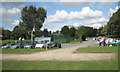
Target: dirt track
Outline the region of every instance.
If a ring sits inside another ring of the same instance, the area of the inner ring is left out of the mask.
[[[2,60],[15,60],[22,61],[20,60],[25,61],[33,61],[37,60],[44,61],[42,60],[46,61],[44,60],[60,61],[88,61],[103,60],[108,60],[115,59],[117,57],[115,53],[73,53],[75,52],[77,48],[85,46],[85,47],[89,45],[90,47],[89,42],[91,43],[91,39],[90,39],[87,41],[82,43],[72,47],[72,46],[68,48],[64,48],[55,50],[40,52],[38,52],[30,54],[2,54]],[[95,42],[93,42],[94,44],[92,45],[95,45]]]

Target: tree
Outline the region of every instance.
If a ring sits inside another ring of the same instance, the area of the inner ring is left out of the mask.
[[[22,9],[21,14],[21,18],[23,26],[21,27],[20,25],[21,29],[24,25],[24,29],[29,33],[31,33],[33,29],[34,28],[35,28],[35,32],[38,32],[39,32],[39,31],[43,24],[46,17],[47,12],[44,8],[40,7],[38,9],[34,6],[32,5],[28,7],[27,6]],[[36,34],[37,34],[38,33],[36,33]]]
[[[43,36],[43,31],[39,30],[40,31],[36,31],[34,35],[36,36],[34,37],[39,37]]]
[[[59,34],[60,31],[59,30],[55,30],[57,31],[53,32],[53,34]]]
[[[98,36],[104,35],[101,33],[101,32],[104,27],[103,26],[99,28],[98,31]]]
[[[18,40],[19,36],[20,38],[19,29],[20,27],[19,26],[15,26],[12,32],[11,33],[11,39]]]
[[[66,35],[70,35],[69,31],[70,33],[70,31],[68,26],[64,26],[63,28],[62,26],[61,33]]]
[[[70,27],[70,35],[71,37],[75,37],[76,30],[73,26],[71,29]]]
[[[117,12],[113,14],[111,18],[110,19],[107,24],[108,28],[107,30],[107,34],[111,35],[116,38],[120,38],[120,7]]]
[[[2,29],[2,34],[3,38],[2,36],[3,41],[5,39],[10,39],[11,33],[11,31],[10,30],[6,30]]]
[[[51,33],[53,32],[49,31],[49,35],[53,34]]]
[[[107,31],[108,27],[106,24],[101,31],[102,36],[103,35],[107,35]]]
[[[95,29],[94,29],[91,27],[82,26],[78,28],[75,35],[76,39],[77,39],[82,36],[91,37],[96,35],[96,33]]]
[[[45,29],[43,31],[43,36],[46,37],[48,36],[48,31],[49,30]]]

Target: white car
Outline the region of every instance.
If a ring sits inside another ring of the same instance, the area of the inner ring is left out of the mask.
[[[37,44],[36,43],[35,48],[43,48],[44,46],[44,44]]]

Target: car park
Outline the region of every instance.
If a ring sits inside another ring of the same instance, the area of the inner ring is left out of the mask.
[[[46,48],[47,46],[47,44],[51,43],[51,37],[41,37],[39,38],[38,36],[36,39],[35,37],[35,42],[37,42],[37,45],[36,43],[35,48]]]
[[[13,43],[9,43],[6,45],[2,46],[2,48],[9,48],[13,45],[15,44]]]
[[[20,48],[24,48],[25,44],[21,43],[17,43],[9,48],[13,49]]]
[[[61,43],[57,41],[54,41],[52,42],[46,45],[48,45],[48,48],[55,47],[61,48]]]
[[[28,48],[26,49],[31,48],[35,48],[35,44],[36,46],[35,42],[29,42],[25,44],[24,47],[24,48]]]

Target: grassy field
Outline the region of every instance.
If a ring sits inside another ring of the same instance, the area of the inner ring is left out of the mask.
[[[118,68],[118,62],[116,61],[3,61],[2,63],[3,67],[2,65],[3,70],[117,70]]]
[[[112,52],[117,53],[118,53],[118,46],[110,47],[106,47],[108,46],[104,47],[103,46],[101,47],[88,47],[78,48],[77,51],[82,52],[86,52],[99,53],[114,53]]]
[[[46,51],[46,49],[42,48],[40,49],[2,49],[2,53],[30,53],[35,52]],[[60,49],[56,47],[54,48],[49,48],[48,50]]]
[[[15,41],[20,42],[20,40],[2,40],[2,45],[6,44],[10,42],[15,43]],[[30,42],[32,40],[24,40],[21,42]]]
[[[118,60],[116,57],[116,60],[110,60],[94,61],[2,61],[2,69],[5,70],[118,70]],[[95,52],[103,53],[107,53],[111,52],[118,53],[118,47],[88,47],[84,48],[79,48],[78,51],[83,52],[90,52],[97,53]],[[25,49],[28,50],[30,49]],[[16,48],[15,50],[17,50]],[[30,50],[32,50],[31,48]],[[24,49],[23,51],[25,51]],[[36,50],[37,52],[37,49]]]

